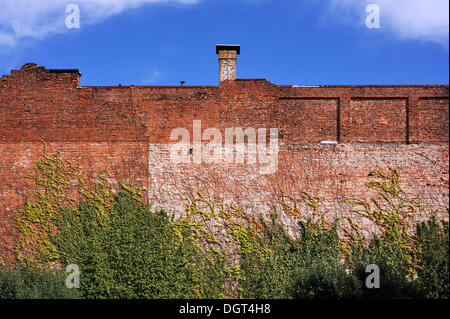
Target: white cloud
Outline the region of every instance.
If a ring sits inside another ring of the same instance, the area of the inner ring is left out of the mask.
[[[119,13],[127,9],[137,8],[146,4],[167,3],[175,3],[188,5],[197,3],[200,0],[47,0],[43,1],[29,0],[1,0],[0,19],[0,45],[4,45],[11,46],[17,43],[22,39],[26,38],[41,39],[53,34],[65,33],[68,30],[65,25],[65,21],[68,14],[65,9],[67,5],[73,3],[79,6],[81,13],[81,26],[97,23],[111,16]]]
[[[140,7],[144,5],[162,3],[175,3],[185,5],[192,5],[203,0],[44,0],[40,1],[34,0],[0,0],[0,47],[12,47],[25,38],[42,39],[50,35],[62,33],[68,31],[65,25],[65,20],[68,14],[65,10],[66,6],[71,3],[79,5],[81,12],[81,27],[98,23],[109,17],[120,13],[126,10]],[[415,39],[438,42],[448,45],[449,37],[449,0],[323,0],[318,2],[329,13],[328,18],[334,21],[355,24],[363,28],[366,15],[365,8],[369,3],[377,3],[381,9],[381,31],[389,32],[400,39]],[[248,3],[263,3],[269,0],[244,0]]]
[[[358,23],[363,26],[366,15],[365,10],[367,5],[373,3],[379,5],[380,9],[381,26],[379,30],[389,32],[400,39],[407,39],[431,41],[448,45],[449,37],[449,0],[332,0],[329,12],[333,13],[334,17],[338,19],[342,18],[346,22]]]
[[[10,33],[0,31],[0,46],[6,45],[9,46],[13,45],[15,43],[15,39],[13,35],[9,34]]]

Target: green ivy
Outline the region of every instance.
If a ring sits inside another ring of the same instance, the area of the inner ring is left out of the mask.
[[[26,263],[19,263],[15,269],[8,269],[0,266],[0,299],[76,299],[81,298],[78,289],[70,289],[65,286],[65,274],[60,271],[54,270],[45,270],[34,267]]]
[[[94,180],[86,179],[78,166],[64,160],[57,154],[47,155],[44,148],[42,159],[36,163],[33,174],[26,176],[34,181],[36,188],[34,198],[27,201],[17,217],[17,226],[20,238],[15,250],[18,262],[15,270],[0,270],[0,295],[13,298],[41,297],[132,298],[345,298],[448,298],[449,280],[448,272],[449,239],[448,222],[441,225],[434,219],[418,225],[416,234],[410,230],[413,226],[412,216],[424,208],[417,199],[408,199],[400,187],[400,175],[397,169],[391,169],[389,174],[381,170],[371,173],[375,180],[366,185],[378,195],[368,202],[358,199],[349,199],[354,211],[380,226],[381,234],[369,240],[363,237],[357,225],[348,217],[352,229],[344,229],[345,238],[339,238],[339,220],[331,223],[319,209],[320,199],[303,191],[300,200],[314,212],[307,218],[295,199],[283,195],[283,212],[297,219],[303,231],[299,239],[293,240],[279,222],[275,213],[269,221],[248,214],[238,207],[216,204],[201,194],[187,202],[185,215],[177,220],[164,211],[152,211],[143,199],[144,189],[137,186],[120,183],[120,190],[108,186],[108,173],[104,172]],[[78,264],[81,272],[79,292],[68,292],[59,285],[63,274],[51,268],[62,268],[69,264]],[[365,286],[366,273],[364,268],[369,264],[378,264],[381,274],[381,288],[368,290]],[[41,291],[41,287],[49,287],[49,295]],[[21,268],[24,261],[30,268]]]
[[[418,272],[418,281],[425,293],[424,297],[429,298],[449,299],[449,225],[447,221],[440,225],[434,216],[427,222],[420,223],[417,227],[417,245],[419,250],[418,257],[421,266]]]
[[[46,155],[45,146],[41,159],[35,163],[34,169],[34,173],[24,176],[34,181],[35,185],[34,198],[27,200],[24,206],[19,212],[16,219],[16,226],[20,235],[18,242],[15,248],[16,255],[19,262],[25,261],[28,263],[37,263],[44,265],[50,261],[59,259],[59,253],[57,249],[50,240],[50,235],[56,232],[55,223],[60,216],[61,212],[64,207],[71,207],[76,204],[76,200],[70,196],[70,191],[73,186],[73,180],[79,181],[80,176],[78,172],[79,167],[61,159],[58,153],[51,155]]]

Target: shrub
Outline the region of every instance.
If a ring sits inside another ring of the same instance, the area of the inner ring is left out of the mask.
[[[185,239],[190,235],[190,230],[186,228],[177,234],[173,225],[170,221],[166,212],[160,211],[152,213],[149,209],[124,193],[118,196],[111,212],[110,230],[106,236],[109,266],[113,271],[113,281],[115,285],[112,295],[121,298],[190,298],[196,281],[195,274],[195,261],[198,254],[193,242]]]
[[[186,298],[205,297],[216,298],[223,290],[224,270],[222,260],[211,253],[200,251],[191,237],[192,231],[188,225],[176,225],[164,211],[153,212],[137,197],[132,193],[125,191],[117,195],[107,213],[100,211],[92,201],[82,202],[77,210],[66,209],[58,223],[59,232],[53,238],[60,252],[62,265],[77,264],[80,268],[81,291],[86,298]]]
[[[111,279],[112,272],[108,264],[108,253],[105,246],[108,230],[109,228],[106,221],[106,216],[99,213],[97,206],[88,201],[80,204],[77,210],[65,208],[57,224],[59,232],[51,239],[58,249],[60,256],[60,262],[62,265],[77,264],[80,269],[80,287],[82,295],[87,298],[105,298],[110,297],[113,286]]]
[[[434,216],[427,222],[420,223],[417,227],[417,245],[419,249],[418,257],[420,261],[421,268],[418,272],[418,281],[426,298],[449,298],[449,227],[448,222],[444,223],[442,229]]]
[[[0,299],[76,299],[80,298],[79,291],[76,289],[70,289],[65,286],[65,273],[54,270],[44,270],[35,268],[25,264],[20,264],[14,269],[7,269],[0,266]]]
[[[294,297],[298,299],[344,299],[355,298],[359,296],[360,286],[359,282],[351,275],[347,273],[344,266],[335,263],[329,264],[323,259],[318,258],[303,268],[297,280],[297,284]]]
[[[337,222],[329,229],[320,228],[310,222],[303,223],[304,233],[303,238],[299,241],[297,254],[301,257],[301,270],[298,275],[294,297],[301,299],[332,299],[353,298],[358,295],[360,284],[352,274],[348,274],[346,270],[346,266],[341,258],[341,251],[339,237],[337,231]]]
[[[299,262],[298,256],[295,252],[295,246],[280,224],[274,223],[273,225],[267,226],[267,230],[262,234],[252,238],[250,227],[246,232],[247,236],[242,236],[240,243],[241,267],[243,275],[239,283],[241,291],[241,297],[246,298],[261,298],[265,299],[282,298],[292,298],[294,289],[297,266]]]
[[[360,291],[357,297],[367,299],[399,299],[422,298],[417,282],[413,280],[409,274],[409,264],[406,263],[402,255],[402,249],[397,242],[391,241],[388,239],[375,237],[367,247],[363,247],[352,256],[353,260],[351,271],[360,283]],[[365,281],[370,273],[366,273],[366,267],[372,264],[378,265],[379,271],[380,287],[370,289],[365,286]]]
[[[264,234],[257,237],[253,245],[260,246],[259,250],[249,249],[242,250],[241,257],[241,263],[244,277],[240,282],[243,298],[350,298],[358,285],[352,276],[347,274],[344,266],[340,262],[340,251],[338,234],[335,227],[328,229],[322,229],[310,221],[302,223],[304,230],[303,237],[299,240],[295,241],[290,238],[280,224],[274,221],[272,225],[268,225]],[[261,257],[259,251],[268,251]]]

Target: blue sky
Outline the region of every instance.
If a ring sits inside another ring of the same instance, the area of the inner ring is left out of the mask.
[[[34,62],[48,68],[78,68],[82,73],[82,85],[178,85],[182,79],[188,85],[218,85],[218,61],[215,51],[215,43],[241,44],[241,54],[238,58],[237,78],[264,78],[276,84],[316,85],[321,84],[449,84],[448,0],[190,0],[74,0],[70,1],[58,0],[37,1],[25,0],[0,0],[3,7],[0,13],[0,74],[9,74],[11,69],[19,69],[25,62]],[[64,9],[69,2],[80,7],[80,29],[67,29],[64,24],[67,14]],[[366,5],[376,3],[380,8],[380,28],[366,28]]]

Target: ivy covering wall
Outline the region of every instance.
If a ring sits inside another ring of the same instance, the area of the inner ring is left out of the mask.
[[[44,152],[42,159],[36,163],[34,173],[27,176],[36,183],[36,195],[27,201],[17,217],[17,227],[21,235],[16,247],[16,261],[0,268],[0,297],[7,298],[296,298],[449,298],[449,240],[448,223],[442,223],[432,216],[427,222],[415,224],[413,216],[423,209],[419,199],[409,199],[400,188],[400,172],[394,168],[372,172],[373,181],[366,185],[379,195],[367,201],[354,198],[346,199],[353,211],[378,225],[382,231],[376,236],[364,239],[357,224],[348,217],[345,222],[327,220],[320,211],[320,199],[304,192],[300,199],[313,208],[313,214],[305,218],[286,203],[284,213],[296,216],[303,232],[297,240],[289,236],[274,212],[271,219],[249,215],[237,207],[230,207],[211,201],[200,192],[186,203],[186,213],[178,220],[171,213],[151,210],[143,198],[145,190],[133,185],[120,184],[120,190],[108,184],[108,173],[104,172],[94,180],[87,179],[78,166],[63,160],[58,154],[49,155]],[[80,289],[65,287],[65,265],[76,264],[80,269]],[[368,289],[365,284],[367,276],[366,267],[374,263],[380,268],[380,289]]]

